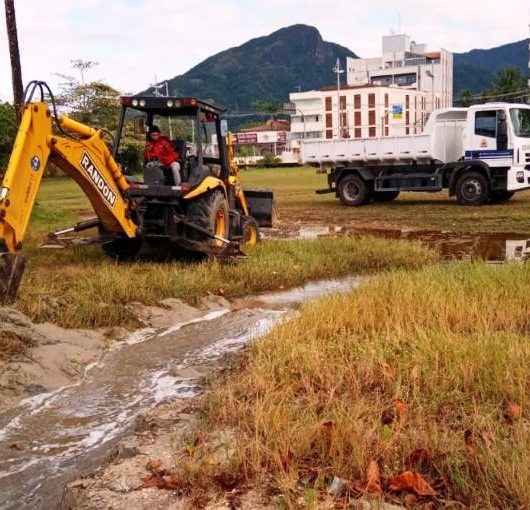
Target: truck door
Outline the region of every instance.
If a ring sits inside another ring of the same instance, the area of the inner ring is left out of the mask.
[[[513,159],[513,150],[508,149],[506,114],[504,110],[500,109],[492,109],[475,111],[474,126],[469,146],[466,148],[465,159],[481,159],[491,167],[511,167]]]

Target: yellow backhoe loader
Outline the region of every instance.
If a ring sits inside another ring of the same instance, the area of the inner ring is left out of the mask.
[[[259,237],[258,226],[271,226],[273,193],[265,190],[243,192],[235,159],[233,138],[225,130],[221,117],[223,110],[206,102],[193,98],[138,96],[123,97],[117,132],[114,136],[104,130],[92,128],[66,116],[58,116],[53,95],[45,82],[34,81],[26,89],[26,105],[8,166],[0,186],[0,303],[5,304],[15,300],[25,266],[25,260],[21,252],[24,238],[46,165],[50,160],[78,184],[93,206],[96,217],[60,232],[56,236],[94,228],[98,228],[98,240],[107,255],[121,261],[135,258],[145,245],[155,246],[158,251],[171,251],[174,247],[219,257],[241,254],[240,247],[256,244]],[[152,128],[155,122],[165,123],[172,135],[172,126],[178,126],[182,132],[188,124],[191,141],[180,139],[170,140],[180,156],[181,182],[176,186],[174,174],[157,161],[151,161],[144,169],[143,180],[128,179],[120,163],[120,141],[125,135],[125,123],[132,119],[136,125]],[[32,98],[40,93],[40,101]]]

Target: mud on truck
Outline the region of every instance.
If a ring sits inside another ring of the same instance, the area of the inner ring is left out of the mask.
[[[365,139],[343,139],[304,141],[301,148],[302,163],[320,167],[318,172],[327,173],[328,187],[317,190],[317,194],[334,193],[347,206],[359,206],[372,202],[387,202],[396,199],[401,191],[434,192],[448,190],[449,196],[455,196],[460,205],[480,205],[507,201],[518,191],[530,188],[530,104],[487,103],[466,108],[447,108],[434,111],[427,122],[423,134]]]

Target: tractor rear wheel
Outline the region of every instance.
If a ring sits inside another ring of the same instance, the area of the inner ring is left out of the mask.
[[[219,190],[214,191],[200,197],[189,204],[188,211],[190,221],[206,230],[212,234],[225,239],[229,239],[230,234],[229,229],[229,210],[227,200],[223,192]],[[206,239],[211,247],[221,248],[226,244],[221,241],[216,239]],[[205,235],[190,228],[190,234],[194,240],[204,240]]]
[[[255,219],[251,217],[247,217],[242,220],[241,226],[242,232],[242,239],[241,244],[243,248],[251,248],[257,245],[259,238],[259,230],[258,225]]]

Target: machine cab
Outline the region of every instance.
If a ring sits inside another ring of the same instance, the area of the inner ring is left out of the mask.
[[[114,157],[132,174],[142,173],[146,184],[161,186],[176,186],[172,174],[161,161],[158,169],[151,164],[147,166],[142,156],[148,140],[148,133],[155,126],[160,129],[161,135],[167,139],[178,156],[182,186],[194,187],[209,175],[217,177],[223,181],[227,179],[229,171],[228,167],[224,124],[221,120],[222,109],[195,98],[144,96],[123,96],[121,100],[122,108],[114,145]]]

